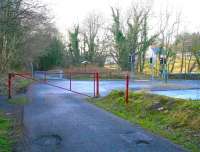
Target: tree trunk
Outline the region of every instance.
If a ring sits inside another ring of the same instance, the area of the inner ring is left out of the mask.
[[[174,58],[173,56],[173,61],[172,66],[170,71],[172,74],[175,66],[176,60],[176,54]]]
[[[181,56],[181,60],[180,73],[184,72],[183,71],[184,58],[184,53],[182,49]]]
[[[196,66],[196,60],[192,65],[189,70],[189,72],[192,72]]]
[[[192,58],[192,55],[190,55],[188,65],[187,71],[190,72],[190,66]]]
[[[143,72],[144,71],[145,61],[146,61],[145,57],[146,51],[144,53],[143,51],[142,58],[141,71],[139,72]]]

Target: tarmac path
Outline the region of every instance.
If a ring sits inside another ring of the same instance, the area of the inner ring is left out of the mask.
[[[85,97],[74,94],[43,84],[34,84],[29,87],[27,94],[31,101],[32,102],[24,107],[24,124],[26,136],[29,141],[24,151],[31,152],[184,152],[184,150],[178,146],[163,138],[152,134],[148,132],[136,125],[132,125],[123,119],[117,117],[112,114],[94,106],[87,102]]]

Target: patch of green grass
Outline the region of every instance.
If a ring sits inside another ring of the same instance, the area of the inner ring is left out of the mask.
[[[17,78],[13,79],[12,84],[12,93],[15,94],[22,93],[26,92],[28,86],[33,82],[32,80],[19,77],[15,77]],[[7,75],[0,75],[0,95],[6,96],[8,92],[7,79]]]
[[[7,103],[19,105],[24,105],[29,103],[29,99],[25,96],[18,96],[20,97],[16,97],[6,100],[9,102]]]
[[[124,92],[120,91],[113,91],[106,97],[98,99],[89,99],[90,102],[104,109],[113,113],[118,116],[123,118],[134,124],[136,123],[148,130],[156,134],[158,134],[169,139],[175,143],[179,144],[193,152],[198,152],[200,148],[200,101],[194,101],[178,99],[171,98],[163,96],[149,94],[144,92],[140,92],[130,93],[129,98],[129,104],[125,106],[124,99]]]
[[[18,79],[20,80],[16,80],[15,84],[15,88],[17,93],[22,93],[26,92],[27,87],[32,83],[32,80],[28,79]]]
[[[2,113],[4,112],[0,112],[0,151],[3,152],[11,152],[12,150],[13,141],[12,141],[10,137],[10,133],[12,125],[10,119],[6,118],[6,116]]]
[[[0,74],[0,95],[6,95],[7,93],[7,76],[3,74]]]

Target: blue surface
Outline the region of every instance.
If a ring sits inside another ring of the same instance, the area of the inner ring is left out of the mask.
[[[192,90],[177,90],[161,91],[151,91],[151,93],[155,94],[168,96],[171,97],[185,99],[200,100],[200,89],[194,89]]]
[[[43,84],[37,83],[39,84],[34,84],[29,87],[27,95],[32,102],[29,104],[24,106],[24,127],[26,131],[25,135],[28,141],[24,151],[31,152],[56,152],[54,151],[63,152],[186,152],[182,148],[161,137],[152,134],[136,125],[133,125],[122,119],[112,114],[94,106],[85,101],[85,97],[79,95],[64,91],[60,89]],[[58,136],[61,140],[61,144],[51,144],[51,139],[41,140],[37,141],[43,137],[49,137],[52,136]],[[81,87],[78,89],[89,88],[87,82],[83,81],[76,81],[73,87]],[[53,82],[50,83],[66,86],[67,81]],[[91,91],[89,90],[81,90],[84,91]]]
[[[129,87],[132,90],[144,90],[149,91],[154,94],[164,95],[166,96],[185,99],[200,100],[200,81],[198,80],[169,80],[168,84],[172,84],[167,87],[161,87],[164,83],[161,81],[156,80],[152,81],[146,80],[137,80],[133,82],[130,82]],[[121,90],[125,90],[125,80],[101,80],[100,83],[100,94],[101,96],[105,96],[111,92],[113,90],[117,90],[115,89]],[[94,84],[93,80],[92,79],[90,80],[72,80],[72,90],[92,96],[93,96]],[[48,75],[47,78],[49,83],[52,83],[60,87],[64,88],[69,89],[70,83],[71,82],[67,79],[63,79],[58,75]],[[44,77],[44,73],[37,73],[35,76],[40,79]],[[60,90],[56,93],[61,93],[66,92],[71,93],[69,92],[64,90]],[[179,86],[183,90],[178,90]],[[170,87],[173,86],[174,84],[174,87]],[[178,86],[177,88],[175,87]]]

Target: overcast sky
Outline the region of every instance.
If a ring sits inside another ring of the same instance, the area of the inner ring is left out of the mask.
[[[108,20],[109,20],[111,16],[111,12],[110,8],[111,6],[118,7],[124,11],[125,14],[125,10],[130,7],[130,5],[133,0],[40,0],[43,1],[46,5],[47,3],[49,10],[50,8],[50,14],[55,17],[54,21],[60,32],[62,32],[65,36],[66,34],[68,29],[74,24],[81,23],[83,19],[87,16],[87,14],[94,11],[102,14]],[[189,32],[191,32],[200,31],[200,0],[154,0],[153,7],[153,11],[155,15],[159,14],[160,10],[166,8],[167,5],[170,10],[173,10],[173,12],[177,12],[181,11],[182,13],[182,21],[183,19],[184,23],[182,26],[182,28]]]

